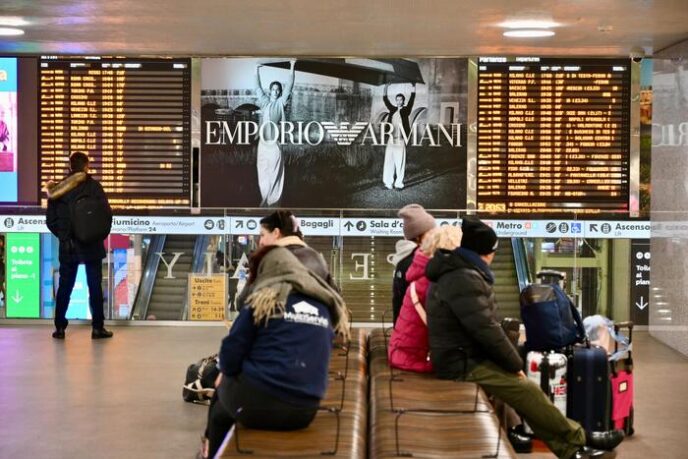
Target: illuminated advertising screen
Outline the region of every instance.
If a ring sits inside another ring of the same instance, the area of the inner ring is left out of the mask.
[[[256,207],[397,209],[410,202],[417,202],[428,208],[464,208],[466,200],[467,59],[399,59],[233,58],[234,59],[202,59],[201,109],[200,199],[202,207]]]
[[[18,163],[17,132],[18,119],[17,112],[17,58],[0,58],[0,203],[15,203],[18,198]]]

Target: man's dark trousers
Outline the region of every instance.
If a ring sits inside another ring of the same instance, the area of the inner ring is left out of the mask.
[[[60,273],[59,283],[56,300],[56,309],[54,322],[57,329],[65,329],[69,323],[65,316],[66,316],[71,294],[75,284],[79,263],[77,262],[70,262],[66,263],[60,263],[59,273]],[[89,304],[92,317],[92,323],[93,329],[102,329],[104,325],[102,278],[102,260],[84,262],[89,292]]]

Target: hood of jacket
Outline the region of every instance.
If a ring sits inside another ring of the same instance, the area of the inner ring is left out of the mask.
[[[432,259],[429,260],[425,273],[429,280],[436,283],[445,273],[460,269],[474,269],[490,284],[494,284],[494,276],[488,265],[482,259],[478,254],[470,250],[460,247],[453,250],[440,249],[436,252]]]
[[[431,258],[426,255],[421,250],[417,250],[414,255],[413,260],[406,273],[406,279],[409,283],[416,281],[421,278],[425,276],[425,271],[428,264]]]
[[[74,189],[88,178],[88,174],[84,172],[77,172],[69,175],[59,182],[49,181],[44,188],[49,200],[56,200],[60,198],[70,191]]]
[[[415,242],[408,240],[404,239],[396,242],[395,247],[396,252],[392,255],[392,262],[395,267],[402,260],[411,254],[418,246]]]

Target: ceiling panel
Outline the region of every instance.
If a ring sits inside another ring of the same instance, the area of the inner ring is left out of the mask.
[[[650,54],[688,38],[688,0],[551,0],[529,1],[487,0],[197,0],[121,0],[99,1],[37,0],[4,0],[0,6],[0,15],[22,17],[30,23],[21,37],[0,37],[0,53],[26,53],[226,55],[296,55],[443,56],[501,54],[574,55],[628,55],[632,49],[641,49]],[[504,29],[497,25],[506,19],[548,18],[560,24],[554,37],[539,39],[514,39],[501,36]]]

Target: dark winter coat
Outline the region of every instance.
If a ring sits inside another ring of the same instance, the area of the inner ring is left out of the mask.
[[[77,172],[70,175],[57,184],[51,183],[47,185],[48,203],[46,218],[47,228],[59,239],[59,263],[78,263],[102,260],[106,256],[103,241],[86,244],[74,240],[72,236],[71,227],[70,204],[80,196],[86,194],[102,198],[106,205],[110,208],[106,195],[101,185],[89,175],[83,172]]]
[[[494,278],[488,266],[477,253],[463,248],[459,248],[452,251],[441,250],[436,253],[427,266],[426,275],[434,284],[430,290],[427,305],[430,350],[431,360],[436,374],[442,379],[461,379],[477,364],[486,360],[490,360],[508,372],[515,373],[523,369],[522,359],[504,332],[496,315],[495,295],[493,290]]]

